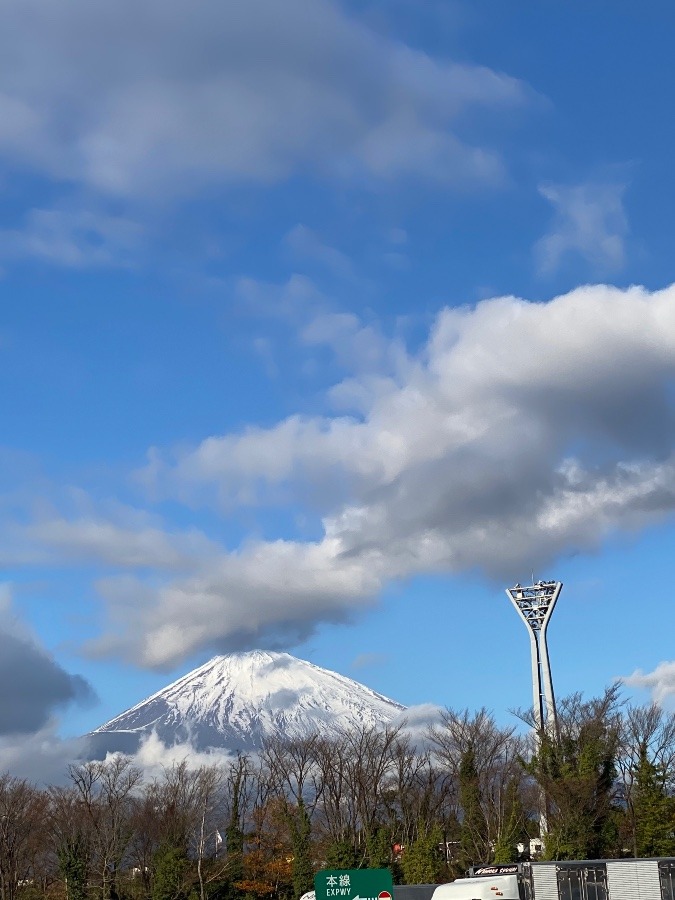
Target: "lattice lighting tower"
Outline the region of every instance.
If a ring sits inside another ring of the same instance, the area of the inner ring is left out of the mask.
[[[556,731],[556,710],[547,643],[547,628],[556,603],[562,588],[562,583],[554,581],[539,581],[532,585],[525,587],[517,584],[506,592],[527,628],[530,635],[533,695],[533,706],[535,725],[539,735],[545,730],[554,735]]]

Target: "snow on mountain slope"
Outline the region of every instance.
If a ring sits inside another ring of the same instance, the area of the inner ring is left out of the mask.
[[[336,726],[349,724],[382,725],[401,715],[406,708],[355,681],[284,653],[253,651],[216,657],[100,727],[88,736],[96,756],[115,750],[134,753],[143,738],[154,731],[166,746],[189,742],[196,750],[222,748],[233,751],[258,749],[265,738],[273,736],[304,736],[315,733],[330,733]]]

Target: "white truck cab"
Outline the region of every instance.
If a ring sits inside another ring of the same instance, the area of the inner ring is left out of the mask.
[[[517,874],[499,874],[491,876],[483,876],[457,879],[451,883],[439,885],[432,895],[432,900],[490,900],[495,897],[501,900],[520,900]]]

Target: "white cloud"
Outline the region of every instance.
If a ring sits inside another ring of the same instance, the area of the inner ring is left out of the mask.
[[[149,477],[159,493],[191,503],[219,503],[225,508],[250,503],[301,502],[320,512],[322,535],[315,540],[254,541],[200,563],[188,576],[160,582],[131,575],[107,580],[99,586],[110,611],[110,631],[90,649],[98,653],[123,653],[150,666],[168,666],[200,648],[229,649],[257,644],[286,645],[309,635],[318,622],[345,620],[375,601],[386,582],[421,572],[458,572],[478,568],[500,579],[518,578],[534,566],[540,570],[563,552],[593,549],[617,529],[636,530],[675,511],[675,414],[667,390],[675,372],[675,288],[652,294],[636,287],[625,291],[600,286],[581,289],[539,305],[512,298],[497,298],[472,308],[443,310],[424,348],[387,377],[355,376],[349,381],[361,388],[361,411],[353,416],[289,417],[271,428],[210,437],[194,448],[168,457],[156,451]]]
[[[628,232],[628,222],[623,203],[624,184],[587,183],[569,187],[551,184],[542,185],[539,189],[540,194],[553,205],[555,213],[551,228],[535,245],[535,255],[540,273],[545,275],[556,272],[569,256],[581,257],[588,263],[595,274],[606,274],[616,272],[622,268],[625,260],[625,242]]]
[[[196,648],[235,648],[260,644],[275,646],[292,645],[310,634],[318,621],[344,621],[362,610],[368,602],[373,602],[382,584],[382,564],[375,553],[372,568],[359,559],[341,558],[341,543],[326,537],[320,542],[301,543],[285,541],[251,543],[236,553],[224,553],[216,562],[202,566],[190,577],[158,585],[155,580],[142,580],[133,576],[110,578],[100,582],[97,588],[107,602],[111,617],[110,628],[105,636],[88,644],[91,655],[119,654],[156,668],[168,667]]]
[[[500,180],[502,160],[490,146],[474,146],[462,137],[460,121],[464,111],[494,110],[527,103],[529,91],[515,79],[483,67],[436,60],[369,29],[331,0],[234,0],[225,4],[206,0],[197,16],[187,0],[124,0],[108,7],[77,0],[54,4],[45,0],[6,0],[0,14],[0,156],[20,166],[113,195],[179,195],[211,182],[270,182],[307,169],[337,178],[388,180],[411,174],[455,185]]]
[[[391,721],[393,727],[402,726],[403,732],[421,749],[429,744],[429,732],[430,728],[442,725],[443,708],[430,703],[408,707]]]
[[[356,314],[317,310],[298,335],[305,346],[325,346],[331,349],[336,360],[344,370],[358,373],[361,377],[366,373],[375,373],[384,378],[407,364],[407,356],[401,341],[385,338],[376,323],[364,324]],[[341,406],[350,385],[341,383],[332,396]]]
[[[141,769],[146,779],[161,778],[167,770],[184,762],[191,769],[197,769],[203,766],[222,765],[226,766],[235,759],[235,755],[223,750],[198,751],[188,742],[167,747],[155,733],[151,732],[142,742],[137,752],[130,757],[133,765]]]
[[[251,427],[242,433],[209,437],[191,451],[177,454],[174,461],[155,457],[154,473],[170,492],[217,488],[220,499],[239,503],[285,481],[296,479],[319,483],[347,477],[348,488],[360,483],[362,492],[382,489],[419,465],[449,459],[455,465],[487,467],[493,459],[507,458],[536,476],[540,465],[531,466],[528,456],[543,457],[547,475],[561,485],[565,479],[557,470],[572,436],[582,435],[607,447],[620,446],[661,452],[670,448],[672,410],[662,391],[673,365],[672,337],[675,319],[672,289],[651,295],[635,287],[625,292],[601,286],[580,289],[545,304],[533,304],[510,297],[483,302],[474,309],[446,309],[439,315],[427,345],[417,357],[398,358],[397,366],[382,378],[359,381],[362,416],[289,417],[268,429]],[[307,329],[326,341],[342,335],[347,355],[351,337],[361,340],[355,317],[327,315]]]
[[[0,583],[0,614],[5,622],[11,617],[13,602],[12,593],[10,584],[6,583]]]
[[[668,701],[675,693],[675,661],[659,663],[651,673],[646,673],[638,669],[632,675],[621,677],[622,681],[629,686],[650,691],[654,702],[661,705]]]

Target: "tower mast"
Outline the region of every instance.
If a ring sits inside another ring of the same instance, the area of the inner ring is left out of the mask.
[[[529,586],[517,584],[506,592],[528,630],[530,639],[533,700],[533,710],[537,741],[540,745],[544,733],[555,739],[557,733],[555,700],[547,642],[547,628],[556,603],[562,588],[562,582],[550,581],[539,581]],[[546,830],[546,798],[542,795],[542,807],[540,823],[542,835]]]

